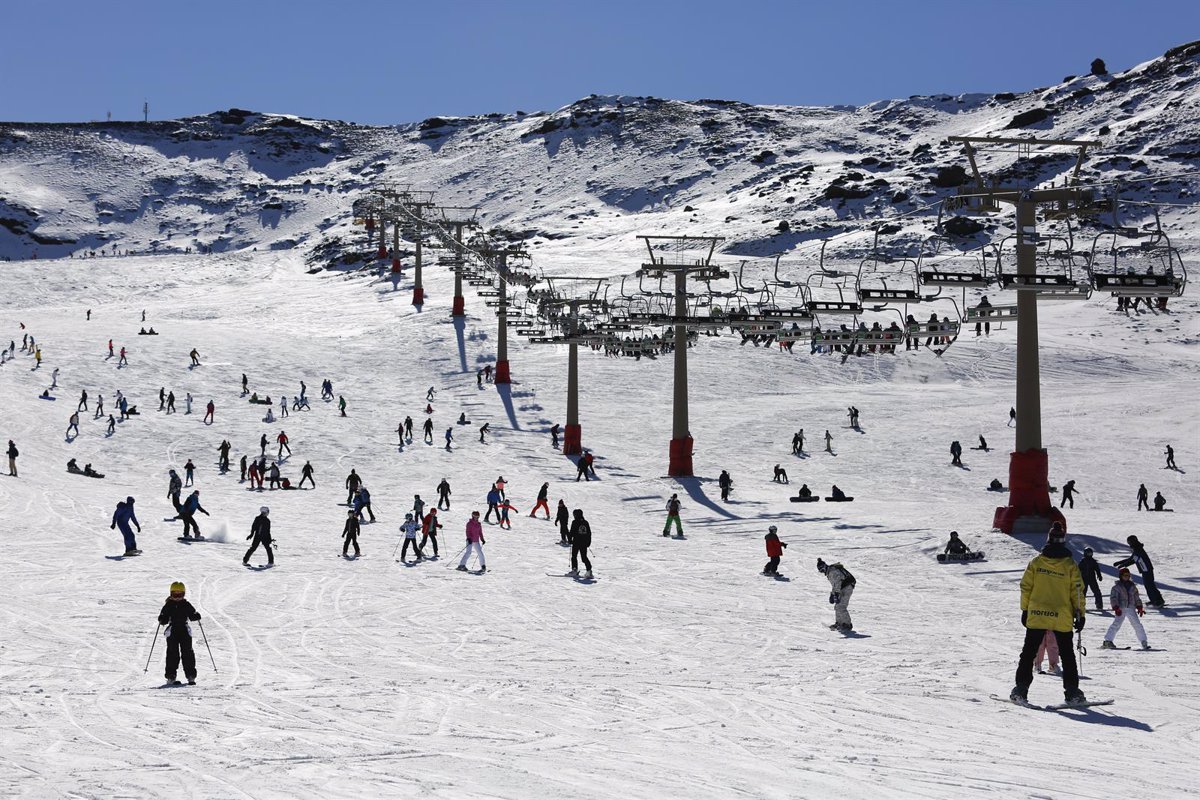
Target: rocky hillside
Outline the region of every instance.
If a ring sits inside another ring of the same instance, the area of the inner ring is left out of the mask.
[[[1188,205],[1195,201],[1196,178],[1144,181],[1145,176],[1200,172],[1200,41],[1123,72],[1070,76],[1052,86],[1018,94],[909,97],[858,107],[755,106],[720,100],[675,101],[644,97],[591,96],[556,111],[432,119],[395,127],[372,127],[236,110],[165,122],[56,124],[0,123],[0,257],[20,260],[113,251],[154,252],[351,245],[351,202],[378,181],[393,181],[433,190],[443,205],[480,205],[484,223],[553,252],[565,244],[595,250],[614,237],[662,231],[724,235],[731,255],[763,255],[791,250],[804,242],[888,216],[918,212],[967,180],[960,148],[945,141],[948,135],[1032,135],[1100,141],[1084,169],[1085,180],[1138,180],[1121,189],[1121,197]],[[1073,157],[1053,155],[1025,162],[1022,177],[1049,181],[1070,172]],[[1186,239],[1191,209],[1170,208],[1167,220]],[[1004,174],[1013,156],[988,162]]]

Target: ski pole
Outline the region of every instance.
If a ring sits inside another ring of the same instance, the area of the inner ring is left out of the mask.
[[[152,646],[149,654],[147,660],[146,665],[144,669],[144,673],[148,672],[149,663],[152,657],[157,638],[162,626],[160,622],[156,629],[152,642]]]
[[[464,545],[455,555],[450,558],[444,566],[444,568],[449,568],[450,565],[464,553],[469,545]]]
[[[404,541],[405,537],[401,536],[396,545],[393,551],[392,557],[394,558],[402,542]]]
[[[203,628],[202,621],[196,620],[201,630],[204,641],[210,657],[210,661],[213,665],[214,673],[219,672],[215,664],[215,660],[212,655],[210,646],[209,646],[206,635]]]

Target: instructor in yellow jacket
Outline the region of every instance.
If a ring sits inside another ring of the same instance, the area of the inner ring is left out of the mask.
[[[1058,644],[1061,660],[1065,702],[1070,704],[1087,702],[1085,697],[1078,687],[1078,672],[1072,641],[1072,629],[1081,630],[1085,622],[1084,589],[1080,571],[1065,543],[1066,534],[1060,523],[1055,522],[1049,532],[1046,547],[1028,564],[1021,581],[1021,598],[1022,622],[1026,629],[1024,643],[1016,672],[1015,685],[1010,695],[1013,702],[1027,703],[1027,691],[1033,680],[1032,664],[1047,629],[1053,631]]]

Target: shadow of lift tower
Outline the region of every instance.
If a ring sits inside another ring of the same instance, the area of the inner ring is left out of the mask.
[[[993,527],[1010,534],[1046,532],[1054,520],[1067,524],[1061,512],[1053,506],[1049,496],[1047,451],[1042,448],[1037,295],[1087,297],[1055,281],[1052,276],[1039,276],[1037,269],[1037,226],[1039,206],[1050,205],[1054,207],[1044,213],[1049,217],[1096,216],[1109,208],[1108,204],[1097,203],[1091,190],[1078,186],[1079,174],[1087,149],[1101,144],[1093,141],[989,137],[949,137],[949,141],[961,143],[973,173],[974,185],[960,187],[958,196],[947,206],[977,213],[996,213],[1001,202],[1015,206],[1017,272],[1009,282],[1017,292],[1016,426],[1014,451],[1010,456],[1008,505],[994,510]],[[1017,149],[1018,159],[1029,156],[1032,150],[1062,147],[1078,150],[1072,178],[1061,187],[1041,188],[1017,185],[985,185],[975,157],[981,147]]]

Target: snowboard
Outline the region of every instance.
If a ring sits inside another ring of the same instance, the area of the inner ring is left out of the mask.
[[[1052,712],[1073,709],[1083,709],[1098,706],[1105,706],[1115,703],[1114,699],[1097,700],[1087,701],[1080,703],[1064,703],[1041,706],[1028,702],[1019,702],[993,693],[990,699],[1033,710],[1039,710]]]
[[[848,496],[843,498],[826,497],[825,500],[827,502],[852,502],[855,498],[852,496]]]
[[[937,554],[937,561],[940,563],[978,561],[984,559],[984,551],[975,551],[968,554],[953,554],[941,553]]]
[[[177,537],[177,541],[188,543],[197,542],[203,542],[208,541],[206,537],[200,536],[194,537]]]
[[[820,497],[816,496],[806,497],[808,498],[796,497],[790,497],[789,500],[795,503],[805,503],[816,502],[820,501]]]
[[[1130,650],[1133,648],[1130,646],[1115,646],[1110,648],[1106,648],[1102,647],[1098,649],[1102,651],[1121,650]]]
[[[56,401],[57,397],[51,396],[39,395],[39,399],[51,401]]]
[[[599,580],[594,576],[589,578],[582,574],[561,573],[546,573],[547,576],[552,577],[559,577],[572,578],[581,583],[591,583]]]
[[[89,474],[82,471],[75,471],[67,470],[68,474],[78,475],[83,477],[98,478],[102,479],[106,475],[99,473],[95,473]]]

